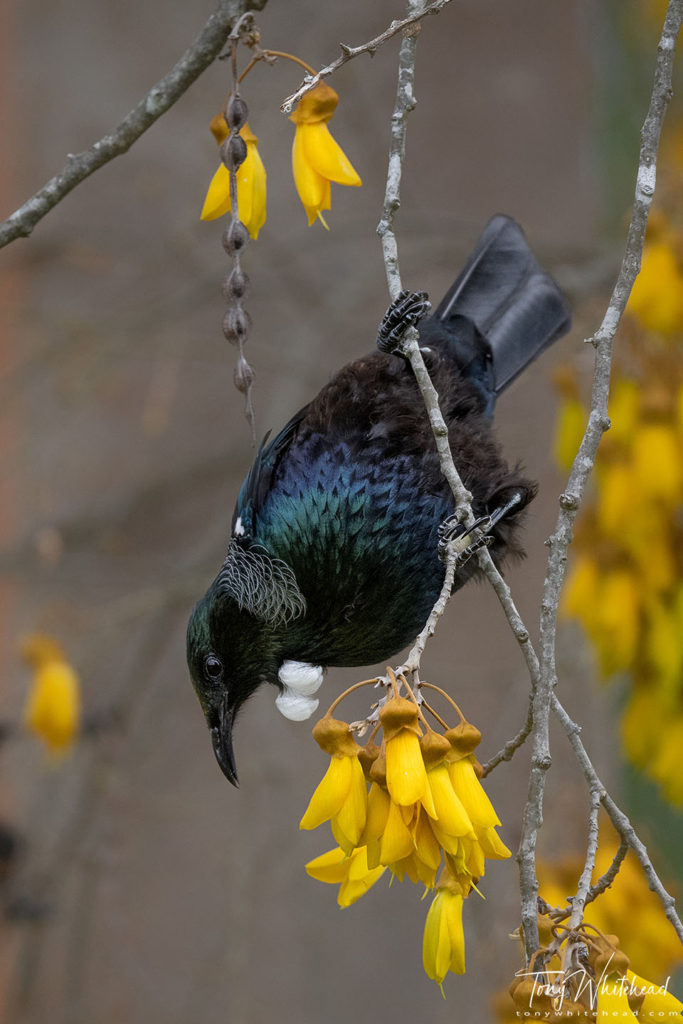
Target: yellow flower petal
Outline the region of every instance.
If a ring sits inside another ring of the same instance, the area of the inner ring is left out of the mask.
[[[475,828],[487,828],[501,824],[497,815],[475,772],[472,757],[467,757],[454,762],[449,765],[449,774],[452,785],[471,821]]]
[[[389,796],[378,783],[373,782],[368,795],[366,824],[362,839],[364,844],[380,838],[385,829],[391,801]]]
[[[350,789],[352,777],[352,758],[332,756],[326,773],[313,794],[307,809],[300,823],[300,829],[309,830],[313,829],[331,818],[339,812]]]
[[[351,766],[351,778],[347,795],[340,809],[334,817],[333,824],[338,826],[353,846],[357,845],[366,823],[368,798],[364,773],[358,757],[346,758]]]
[[[363,183],[343,151],[334,139],[325,123],[320,122],[313,124],[302,124],[297,127],[297,133],[307,161],[311,167],[318,175],[330,181],[349,186],[359,186]]]
[[[384,832],[381,842],[380,862],[385,865],[398,861],[410,855],[413,851],[414,847],[412,835],[403,818],[400,806],[392,801],[390,807]]]
[[[231,207],[229,188],[229,172],[224,165],[220,164],[211,181],[199,219],[207,221],[214,219],[230,211]]]
[[[478,840],[468,837],[464,837],[460,840],[463,853],[466,870],[469,875],[476,879],[481,878],[485,872],[485,853],[483,848]]]
[[[657,1021],[672,1020],[680,1016],[683,1012],[683,1003],[666,990],[666,985],[657,985],[637,975],[631,971],[627,971],[627,976],[634,990],[634,995],[644,994],[642,1006],[637,1018],[642,1021]]]
[[[423,809],[419,815],[414,834],[414,842],[417,855],[421,861],[434,870],[438,868],[441,858],[441,849],[432,829],[428,816]]]
[[[628,1001],[628,985],[616,975],[612,973],[600,981],[597,987],[597,1015],[596,1019],[598,1023],[618,1020],[623,1021],[638,1020],[631,1010]]]
[[[319,881],[332,884],[338,884],[346,879],[348,872],[348,859],[341,848],[335,848],[306,863],[305,870],[310,876]]]
[[[379,879],[385,871],[384,865],[373,869],[369,868],[367,862],[366,847],[359,847],[348,861],[348,876],[340,887],[337,900],[340,907],[347,907],[365,894]]]
[[[416,803],[424,796],[427,784],[427,776],[418,737],[411,729],[401,728],[386,744],[386,763],[387,787],[393,802],[406,806]]]
[[[462,803],[456,794],[452,784],[448,765],[443,763],[429,770],[428,776],[437,816],[439,828],[449,835],[457,837],[467,835],[473,831],[473,825]]]
[[[492,827],[478,832],[478,841],[486,857],[490,859],[507,859],[511,856],[511,852],[505,845],[497,834],[494,828]]]

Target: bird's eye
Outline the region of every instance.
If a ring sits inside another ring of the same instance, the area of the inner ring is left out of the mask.
[[[212,654],[210,654],[205,658],[204,665],[205,675],[210,679],[214,681],[218,680],[221,676],[223,671],[223,665],[219,658]]]

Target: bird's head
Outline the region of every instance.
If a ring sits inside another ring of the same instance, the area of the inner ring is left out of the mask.
[[[263,682],[277,683],[277,664],[270,655],[271,644],[268,628],[247,612],[243,611],[232,597],[225,595],[214,584],[193,609],[187,631],[187,658],[192,682],[203,710],[211,735],[213,750],[222,772],[233,785],[239,786],[232,742],[233,725],[241,707]]]

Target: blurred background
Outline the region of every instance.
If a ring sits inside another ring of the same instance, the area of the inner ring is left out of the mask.
[[[260,1024],[277,1016],[304,1024],[409,1020],[496,1019],[492,998],[519,966],[517,872],[514,860],[492,864],[482,886],[487,901],[471,898],[465,908],[468,974],[445,982],[447,1000],[421,970],[421,936],[427,907],[410,885],[380,883],[356,906],[339,912],[333,889],[307,878],[302,865],[331,845],[323,830],[300,834],[297,823],[327,763],[304,724],[284,720],[263,688],[248,706],[235,736],[241,788],[235,792],[219,772],[185,666],[184,644],[187,615],[223,561],[236,492],[253,456],[250,434],[232,378],[235,353],[222,338],[223,222],[199,223],[199,210],[219,159],[207,124],[222,107],[228,87],[227,65],[216,63],[133,148],[78,187],[25,239],[2,251],[0,350],[0,641],[2,743],[0,777],[0,1020],[4,1022]],[[585,399],[593,351],[582,342],[597,328],[620,259],[664,4],[587,0],[457,0],[422,29],[397,232],[403,281],[439,300],[491,214],[504,211],[520,221],[541,261],[553,271],[576,309],[573,331],[505,393],[496,424],[510,460],[522,460],[541,486],[526,529],[527,559],[506,573],[522,613],[535,636],[547,548],[565,475],[552,452],[559,396],[552,375],[563,366]],[[301,82],[294,66],[256,67],[243,91],[268,175],[268,221],[243,261],[253,285],[246,304],[253,321],[247,353],[254,368],[257,435],[278,427],[322,386],[341,364],[369,350],[388,298],[376,228],[382,204],[398,47],[398,40],[345,66],[332,81],[341,98],[332,130],[364,180],[361,190],[334,186],[328,231],[307,223],[290,175],[292,127],[278,106]],[[176,61],[213,9],[209,0],[189,5],[178,0],[5,0],[0,13],[3,217],[117,122]],[[480,584],[458,595],[424,659],[427,677],[448,689],[484,734],[480,757],[484,761],[515,733],[525,718],[529,683],[517,646],[490,589]],[[578,625],[568,623],[560,641],[561,698],[579,721],[599,774],[633,813],[667,880],[676,873],[676,816],[648,782],[623,768],[617,724],[628,682],[599,688],[600,664]],[[264,47],[294,52],[316,67],[383,30],[403,9],[391,0],[329,4],[272,0],[257,18]],[[37,631],[54,637],[81,678],[83,732],[68,754],[56,759],[20,723],[33,676],[20,657],[22,637]],[[541,853],[548,861],[583,853],[589,798],[562,736],[555,730]],[[501,836],[515,850],[526,792],[527,749],[492,774],[486,786],[503,821]],[[334,669],[325,679],[323,705],[358,675]]]

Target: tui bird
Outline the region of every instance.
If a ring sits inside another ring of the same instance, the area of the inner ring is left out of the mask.
[[[319,704],[314,695],[328,666],[356,666],[385,661],[412,641],[423,627],[444,581],[444,564],[437,553],[441,526],[454,512],[454,499],[441,473],[429,420],[408,361],[400,353],[400,338],[407,326],[419,320],[419,343],[440,400],[456,465],[472,496],[475,516],[485,516],[491,553],[497,565],[509,554],[521,554],[518,537],[521,512],[536,493],[536,484],[505,463],[490,423],[497,397],[533,359],[570,328],[569,309],[556,284],[537,263],[518,224],[500,214],[489,222],[466,265],[431,317],[425,293],[404,293],[389,307],[378,334],[378,351],[348,364],[270,442],[266,436],[238,495],[227,556],[218,575],[193,610],[188,629],[187,652],[191,677],[209,727],[217,763],[231,783],[238,785],[231,735],[235,716],[246,699],[265,681],[277,687],[276,704],[285,716],[298,721],[310,716]],[[477,560],[459,562],[454,590],[477,574]]]

